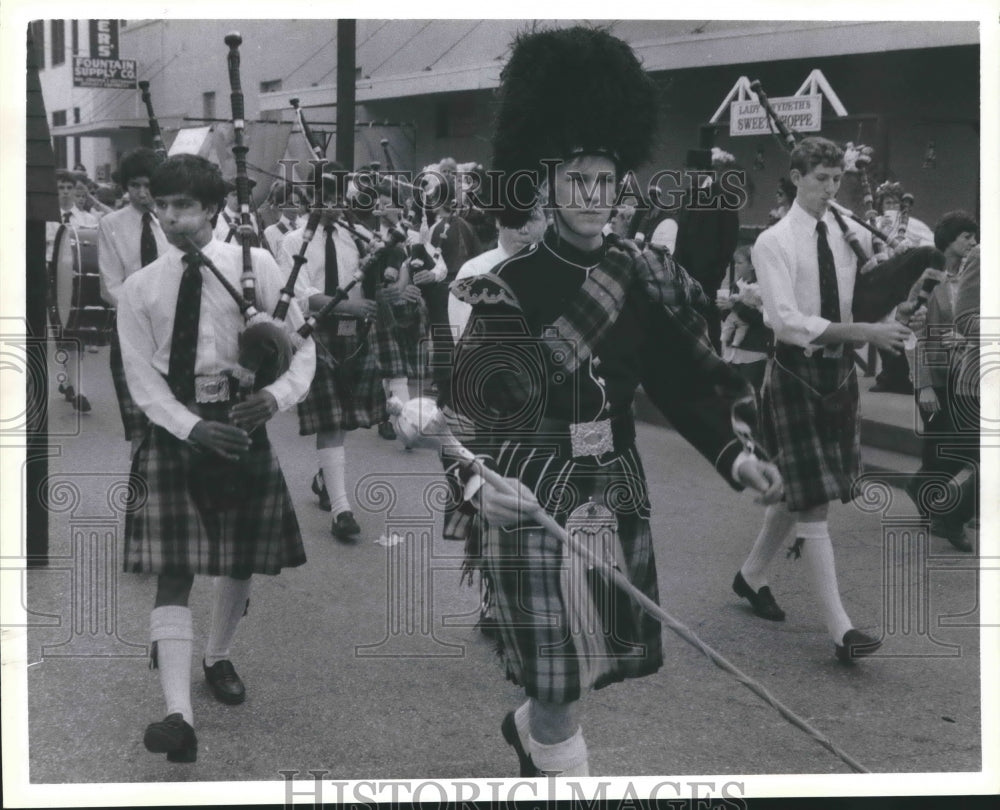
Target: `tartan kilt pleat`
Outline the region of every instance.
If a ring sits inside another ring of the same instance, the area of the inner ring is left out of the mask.
[[[560,703],[578,700],[588,688],[598,689],[624,679],[642,677],[657,671],[662,665],[661,624],[624,593],[593,570],[582,585],[591,601],[596,620],[589,624],[586,644],[571,630],[567,606],[572,596],[566,593],[564,570],[568,564],[568,552],[559,540],[538,527],[523,526],[509,531],[487,526],[482,537],[480,570],[492,587],[493,604],[501,635],[499,646],[508,679],[521,686],[529,697]],[[656,569],[648,520],[635,512],[618,516],[619,538],[624,559],[618,563],[631,582],[650,598],[658,602]]]
[[[420,359],[421,342],[427,334],[427,309],[423,301],[413,302],[402,302],[391,304],[379,299],[374,331],[377,364],[381,378],[386,379],[404,377],[416,379],[422,366]]]
[[[149,428],[133,457],[125,526],[124,572],[138,573],[178,572],[216,576],[279,573],[282,569],[302,565],[306,559],[297,520],[280,466],[263,427],[256,431],[246,460],[237,464],[194,449],[157,425]],[[206,482],[227,479],[236,492],[245,493],[236,504],[216,509],[206,502]]]
[[[126,440],[131,441],[142,436],[145,432],[149,424],[148,420],[143,411],[137,406],[129,391],[125,374],[117,330],[112,330],[110,353],[110,367],[112,379],[118,402],[120,414]]]
[[[788,508],[792,511],[799,511],[836,500],[847,503],[851,498],[852,483],[860,474],[860,404],[857,377],[850,352],[839,358],[806,357],[799,351],[780,351],[768,361],[767,373],[762,392],[762,432],[765,448],[771,455],[783,477]]]
[[[372,347],[374,330],[359,323],[355,335],[337,335],[337,318],[332,318],[317,329],[317,357],[315,374],[307,396],[297,407],[301,435],[370,427],[386,420],[385,398],[375,352]]]

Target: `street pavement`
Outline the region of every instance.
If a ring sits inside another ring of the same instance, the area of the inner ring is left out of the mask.
[[[281,781],[281,771],[325,770],[327,779],[516,778],[517,758],[498,733],[502,716],[520,703],[520,690],[505,680],[492,644],[475,630],[480,590],[461,581],[462,546],[440,538],[441,471],[434,452],[383,440],[372,429],[347,435],[348,486],[364,536],[354,546],[337,543],[308,486],[316,467],[312,438],[299,436],[294,411],[276,416],[269,428],[295,502],[308,556],[307,564],[274,577],[255,577],[249,615],[243,620],[231,656],[249,691],[243,706],[224,706],[211,698],[199,664],[210,614],[210,580],[198,578],[192,596],[196,638],[192,663],[193,707],[200,746],[197,764],[171,764],[142,748],[143,727],[165,713],[157,673],[147,667],[148,618],[155,588],[153,577],[120,573],[121,495],[129,464],[104,351],[83,354],[85,385],[95,411],[82,417],[54,396],[48,420],[57,455],[51,460],[51,565],[24,575],[28,615],[29,764],[32,783]],[[735,493],[678,435],[661,426],[639,424],[637,441],[648,472],[662,605],[671,615],[873,773],[980,771],[979,594],[974,559],[921,530],[912,504],[874,478],[856,503],[832,506],[830,519],[843,601],[858,628],[886,638],[882,654],[850,667],[836,662],[801,560],[778,558],[771,586],[788,617],[782,624],[761,621],[729,587],[757,532],[763,512],[749,493]],[[583,700],[583,721],[593,775],[778,774],[847,774],[850,768],[672,631],[664,628],[666,666],[653,676],[594,692]],[[392,547],[376,541],[394,532],[404,541]]]

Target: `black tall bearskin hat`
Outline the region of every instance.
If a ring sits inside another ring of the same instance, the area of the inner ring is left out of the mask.
[[[522,33],[515,39],[510,57],[501,74],[501,85],[498,92],[499,107],[493,141],[493,168],[509,175],[519,170],[540,171],[542,159],[564,159],[583,154],[605,154],[613,159],[620,174],[648,160],[656,121],[656,88],[628,44],[602,29],[577,27]],[[531,213],[525,210],[526,184],[512,189],[502,182],[500,222],[508,227],[520,227]]]

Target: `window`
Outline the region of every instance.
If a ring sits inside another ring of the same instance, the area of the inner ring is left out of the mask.
[[[30,34],[34,50],[34,54],[39,70],[45,69],[45,32],[44,21],[38,20],[30,23]]]
[[[52,111],[52,123],[54,127],[59,126],[65,126],[67,123],[67,112],[63,110]]]
[[[71,20],[71,51],[74,56],[79,55],[79,25],[77,20]]]
[[[260,84],[260,93],[264,93],[277,92],[282,90],[282,79],[275,79],[277,80],[263,81]]]
[[[53,66],[65,63],[66,54],[65,31],[65,20],[51,20],[51,51],[52,55],[51,62]]]
[[[202,117],[207,119],[211,119],[215,118],[215,105],[216,93],[213,91],[209,92],[204,92],[202,95],[203,102]]]

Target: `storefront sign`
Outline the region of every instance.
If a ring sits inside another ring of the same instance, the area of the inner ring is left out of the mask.
[[[92,88],[137,89],[137,60],[129,59],[114,59],[79,57],[73,59],[73,87]]]
[[[99,19],[101,20],[89,20],[90,44],[90,57],[97,59],[117,59],[119,55],[119,29],[118,20]]]
[[[130,59],[119,59],[119,21],[115,19],[89,20],[90,57],[73,56],[73,86],[84,88],[137,89],[137,61]]]
[[[768,99],[778,116],[792,132],[816,132],[821,130],[822,95],[817,94]],[[736,100],[731,103],[730,112],[730,136],[744,136],[768,134],[774,131],[760,102],[748,100]]]

